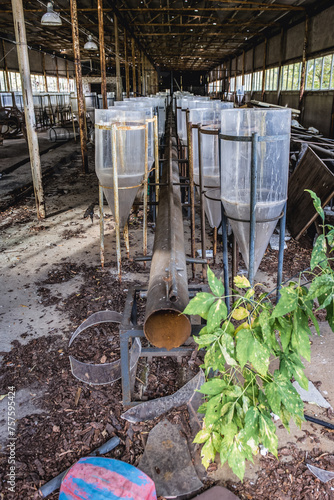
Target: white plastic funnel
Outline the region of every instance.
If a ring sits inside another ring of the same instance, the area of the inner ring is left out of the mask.
[[[232,110],[223,110],[221,114],[221,134],[233,136],[247,140],[245,136],[251,138],[253,133],[257,133],[259,137],[256,149],[257,166],[256,205],[255,211],[256,219],[254,267],[254,276],[257,270],[286,201],[287,195],[291,109],[234,109]],[[221,140],[221,199],[226,213],[230,220],[231,225],[247,268],[249,269],[250,198],[251,188],[251,159],[252,147],[251,142],[241,142],[233,139]]]
[[[119,219],[120,228],[123,228],[127,220],[136,195],[145,174],[145,111],[138,111],[128,110],[114,107],[107,110],[95,110],[95,116],[96,120],[95,131],[96,142],[95,153],[96,174],[102,187],[110,208],[114,216],[114,181],[112,155],[112,125],[117,124],[116,140],[117,148],[118,193],[119,201]]]

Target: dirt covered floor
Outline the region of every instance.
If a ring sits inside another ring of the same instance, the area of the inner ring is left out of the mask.
[[[130,262],[123,256],[123,279],[119,284],[115,264],[115,242],[113,218],[106,206],[106,266],[100,267],[98,206],[94,208],[93,221],[84,215],[87,208],[98,200],[98,185],[93,166],[93,152],[90,150],[90,174],[81,173],[79,156],[69,161],[65,160],[45,182],[47,220],[37,222],[33,197],[26,198],[0,213],[2,288],[0,307],[1,337],[0,400],[0,499],[32,499],[38,488],[113,436],[118,436],[122,443],[108,455],[138,466],[150,430],[162,417],[149,422],[131,424],[120,418],[123,410],[120,380],[108,386],[89,386],[74,378],[70,370],[69,353],[82,361],[96,363],[112,362],[120,356],[116,327],[107,324],[100,328],[92,327],[79,337],[69,349],[68,344],[72,333],[92,313],[106,309],[122,312],[129,287],[135,285],[148,286],[149,266],[134,262],[133,257],[142,255],[142,213],[132,214],[130,221]],[[222,469],[218,462],[210,466],[205,477],[201,478],[206,488],[215,483],[225,485],[242,499],[308,499],[334,499],[334,480],[324,485],[307,470],[306,461],[325,469],[334,470],[334,432],[306,422],[300,430],[292,426],[290,435],[278,425],[280,451],[278,460],[271,456],[260,457],[247,467],[246,477],[243,485],[225,465]],[[140,357],[135,390],[145,400],[172,394],[198,372],[203,357],[200,352],[196,357],[184,358],[179,363],[175,357],[155,358],[149,363]],[[323,325],[321,337],[312,337],[312,364],[307,364],[306,373],[327,400],[334,406],[333,371],[334,336]],[[306,237],[300,243],[290,240],[285,254],[284,275],[288,278],[308,267],[312,248],[312,240]],[[9,455],[8,408],[10,387],[15,390],[15,494],[8,492]],[[269,290],[277,269],[277,252],[268,249],[257,276]],[[185,436],[190,436],[187,408],[181,407],[169,412],[166,418],[180,425]],[[332,411],[306,404],[307,413],[334,423]],[[217,275],[222,273],[221,248],[218,244],[218,257],[212,267]],[[190,252],[189,220],[185,217],[184,227],[188,256]],[[154,229],[151,219],[148,230],[149,253],[153,247]],[[139,305],[139,322],[144,318],[145,302],[142,298]],[[200,266],[196,266],[196,282],[200,282]],[[208,230],[207,248],[212,248],[211,236]],[[48,498],[58,499],[58,492]]]

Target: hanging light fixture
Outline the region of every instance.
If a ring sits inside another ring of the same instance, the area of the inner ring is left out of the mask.
[[[62,25],[62,21],[59,14],[53,10],[53,4],[50,0],[47,4],[47,12],[42,16],[41,20],[41,24],[44,26],[60,26]]]
[[[92,51],[96,51],[98,50],[98,46],[97,45],[93,40],[92,35],[88,35],[88,39],[84,46],[84,49],[87,50]]]

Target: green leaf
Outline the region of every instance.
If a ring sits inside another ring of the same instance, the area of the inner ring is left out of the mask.
[[[207,335],[195,336],[193,337],[196,343],[197,343],[202,346],[209,345],[216,341],[217,341],[217,336],[212,334],[205,334]]]
[[[290,428],[289,423],[291,418],[291,414],[287,410],[283,404],[281,404],[281,409],[279,414],[278,415],[280,418],[285,428],[290,432]]]
[[[211,437],[204,445],[202,448],[201,453],[202,462],[205,468],[209,468],[208,467],[211,461],[213,462],[215,458],[216,453]]]
[[[233,366],[237,364],[236,360],[235,359],[235,346],[234,339],[228,334],[226,333],[221,336],[219,343],[223,355],[227,363],[231,366]]]
[[[208,333],[212,333],[213,332],[218,328],[219,328],[222,321],[226,319],[227,315],[227,308],[225,303],[223,299],[219,299],[214,303],[212,304],[209,310],[207,320],[207,325]]]
[[[331,293],[333,289],[334,285],[334,280],[332,274],[322,274],[315,277],[310,285],[307,298],[310,300],[313,300],[318,297],[326,293]]]
[[[334,245],[334,229],[331,229],[326,235],[328,243],[332,248]],[[330,227],[332,227],[331,225]]]
[[[313,200],[313,204],[315,209],[319,215],[322,219],[324,222],[324,212],[321,205],[321,201],[319,197],[311,190],[305,189],[305,191],[309,193],[311,196]]]
[[[324,235],[319,235],[315,243],[313,248],[310,266],[312,271],[318,264],[321,268],[325,268],[327,265],[327,253],[326,255],[327,250],[326,239]]]
[[[208,402],[207,404],[205,418],[205,422],[206,428],[210,428],[220,417],[222,407],[221,400],[221,395],[216,395],[218,396],[213,396]]]
[[[234,442],[230,450],[228,457],[228,463],[232,470],[239,478],[242,482],[244,476],[245,470],[245,453],[240,443]]]
[[[303,403],[299,395],[291,383],[290,380],[277,370],[276,370],[274,374],[274,381],[266,385],[265,390],[266,395],[269,403],[272,409],[275,414],[279,415],[281,410],[280,406],[282,402],[286,409],[293,415],[303,415]]]
[[[197,433],[193,441],[193,443],[199,443],[201,444],[205,442],[210,438],[211,434],[211,432],[210,431],[206,429],[203,429]]]
[[[240,320],[242,320],[248,317],[249,315],[249,311],[243,307],[239,307],[239,308],[233,310],[232,314],[232,318],[239,321]]]
[[[278,439],[276,433],[276,428],[270,417],[269,418],[266,414],[260,413],[259,417],[260,439],[264,447],[266,447],[271,453],[277,457],[277,451]]]
[[[231,423],[227,425],[225,424],[221,424],[220,428],[220,432],[224,437],[224,442],[228,444],[229,446],[233,443],[235,435],[237,434],[238,430],[237,425],[233,422],[231,422]]]
[[[278,344],[272,327],[270,323],[270,314],[268,310],[264,309],[259,316],[259,323],[261,327],[262,331],[262,335],[265,343],[266,343],[269,348],[275,349],[279,349],[279,345]]]
[[[311,358],[311,352],[309,336],[311,333],[310,329],[308,325],[308,318],[303,310],[299,309],[293,313],[293,326],[291,340],[291,345],[292,349],[302,356],[309,362]]]
[[[222,282],[222,281],[217,278],[216,277],[208,265],[207,269],[207,273],[208,283],[211,290],[217,297],[222,297],[224,294],[224,286]]]
[[[210,346],[210,347],[207,351],[204,358],[204,362],[206,370],[209,370],[211,367],[213,371],[218,370],[223,368],[225,364],[225,360],[222,353],[220,348],[218,342]]]
[[[228,458],[230,451],[232,447],[232,444],[230,444],[224,439],[221,444],[220,451],[220,458],[221,466],[225,463]]]
[[[220,450],[221,445],[222,441],[222,437],[217,432],[213,432],[212,435],[212,439],[213,445],[215,449],[215,450],[219,452]]]
[[[298,306],[298,292],[295,288],[285,287],[280,290],[281,297],[272,314],[271,318],[276,318],[280,316],[283,316],[288,313],[295,310]]]
[[[216,299],[216,297],[209,293],[205,292],[199,292],[188,304],[182,314],[194,315],[198,315],[206,319],[209,310],[212,304]]]
[[[259,427],[259,416],[260,414],[258,408],[254,406],[251,406],[248,410],[245,416],[245,425],[244,429],[245,433],[245,437],[248,439],[253,438],[257,443],[258,441]]]
[[[279,415],[281,406],[281,396],[279,388],[275,382],[270,383],[266,384],[265,389],[265,393],[267,397],[269,405],[270,405],[271,409],[275,414]]]
[[[251,330],[244,329],[239,331],[237,335],[237,346],[236,350],[238,359],[242,369],[248,360],[251,362],[256,371],[263,375],[267,373],[269,365],[269,359],[270,353],[266,346],[262,344],[257,340],[254,337]]]
[[[280,373],[284,374],[287,378],[291,378],[292,375],[304,390],[308,390],[308,380],[304,373],[304,366],[299,357],[296,353],[292,352],[287,355],[281,355],[280,370],[279,368]]]
[[[250,283],[246,277],[244,276],[236,276],[234,279],[234,285],[239,288],[249,288],[251,287]]]
[[[221,393],[226,386],[227,385],[225,381],[219,378],[213,378],[206,382],[200,387],[199,392],[203,394],[210,395],[216,395]]]

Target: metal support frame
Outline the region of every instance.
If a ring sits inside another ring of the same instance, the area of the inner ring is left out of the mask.
[[[256,205],[257,183],[257,146],[259,142],[272,142],[286,139],[288,136],[284,135],[268,136],[259,136],[258,133],[254,133],[250,136],[232,136],[219,133],[219,152],[220,172],[222,171],[221,158],[221,140],[237,142],[251,142],[251,177],[250,182],[251,186],[250,201],[250,217],[249,221],[234,219],[233,220],[250,223],[249,242],[249,265],[248,280],[253,287],[254,279],[255,239],[256,224],[270,221],[274,219],[259,221],[256,220]],[[278,263],[277,288],[277,293],[279,298],[279,290],[281,286],[282,278],[282,271],[284,255],[284,239],[286,219],[286,202],[283,212],[273,220],[280,220],[280,233]],[[223,257],[225,293],[227,293],[229,287],[228,266],[227,241],[227,217],[222,205],[222,223],[223,245]]]
[[[98,13],[98,17],[99,39],[100,63],[101,73],[101,91],[102,97],[103,109],[108,109],[107,99],[107,95],[106,72],[105,50],[104,39],[104,33],[103,10],[103,0],[97,0]]]
[[[143,402],[141,401],[132,401],[132,394],[134,387],[135,379],[131,377],[129,360],[129,341],[133,341],[136,337],[141,338],[145,338],[143,327],[137,324],[137,305],[136,301],[139,294],[147,291],[139,287],[129,289],[123,314],[123,320],[119,327],[120,341],[121,366],[122,376],[122,389],[123,405],[126,407],[134,406]],[[166,356],[179,357],[188,355],[192,353],[195,346],[190,344],[181,346],[170,350],[154,347],[150,345],[147,347],[142,347],[140,357],[151,357]],[[199,291],[208,291],[207,285],[191,285],[189,288],[189,297],[193,296]],[[192,325],[192,335],[197,335],[204,324]]]

